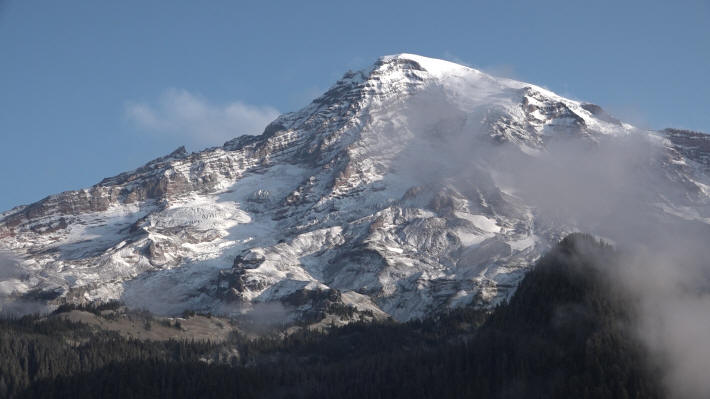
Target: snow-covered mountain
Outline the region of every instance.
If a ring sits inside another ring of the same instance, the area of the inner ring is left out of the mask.
[[[612,203],[566,210],[561,204],[605,201],[606,194],[595,197],[608,182],[610,193],[624,192],[625,182],[612,179],[621,171],[637,170],[625,161],[646,163],[630,176],[642,183],[629,200],[658,217],[707,225],[710,221],[708,176],[710,141],[705,135],[676,130],[645,132],[610,117],[598,106],[564,98],[532,84],[494,77],[459,64],[402,53],[381,58],[367,70],[346,73],[332,88],[301,111],[280,116],[258,136],[242,136],[217,147],[190,154],[183,148],[84,190],[64,192],[0,214],[0,249],[7,264],[0,276],[0,294],[6,306],[14,301],[81,302],[116,300],[160,313],[177,313],[187,309],[225,313],[254,310],[289,318],[321,318],[327,313],[356,312],[405,320],[469,303],[491,306],[510,295],[530,264],[565,233],[581,229],[614,239],[619,232],[604,221],[615,216]],[[568,186],[556,171],[574,170]],[[634,157],[633,148],[658,155]],[[615,147],[611,159],[597,155]],[[543,195],[552,190],[558,203]]]

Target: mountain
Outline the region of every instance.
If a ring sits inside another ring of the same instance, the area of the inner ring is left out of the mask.
[[[41,304],[82,303],[114,300],[167,315],[187,310],[235,314],[252,313],[279,320],[320,320],[335,313],[343,323],[350,317],[412,319],[468,304],[486,308],[509,298],[531,264],[568,232],[583,230],[617,241],[632,234],[646,240],[658,236],[643,223],[661,219],[671,235],[674,230],[710,234],[710,139],[702,134],[680,130],[644,131],[617,120],[595,105],[565,98],[536,85],[494,77],[465,66],[415,55],[384,56],[368,69],[349,73],[304,109],[278,117],[258,136],[243,135],[213,148],[190,154],[182,147],[135,170],[106,179],[87,189],[64,192],[0,214],[0,250],[7,265],[1,276],[0,289],[5,309]]]

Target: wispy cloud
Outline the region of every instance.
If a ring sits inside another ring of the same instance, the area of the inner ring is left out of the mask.
[[[217,145],[232,138],[245,134],[256,134],[261,133],[265,126],[279,115],[279,111],[270,106],[255,106],[238,101],[225,104],[213,104],[203,97],[182,89],[171,88],[165,91],[156,101],[151,103],[141,102],[128,102],[125,111],[126,117],[140,129],[153,134],[162,135],[168,135],[179,138],[188,144],[199,146]]]
[[[477,69],[492,76],[511,79],[522,80],[517,74],[515,67],[513,65],[505,64],[500,64],[483,66],[475,64],[466,60],[450,51],[444,51],[443,58],[452,62],[472,68]]]
[[[449,61],[452,62],[472,68],[476,68],[476,66],[472,63],[468,61],[448,50],[446,50],[441,58]]]

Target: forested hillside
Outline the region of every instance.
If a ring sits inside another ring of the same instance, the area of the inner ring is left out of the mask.
[[[381,322],[372,324],[358,323],[322,332],[303,330],[286,334],[275,332],[258,339],[235,333],[223,344],[172,341],[160,342],[131,340],[109,332],[99,333],[84,325],[57,318],[28,317],[0,322],[0,397],[21,398],[97,397],[112,398],[195,398],[199,397],[272,398],[424,398],[465,397],[507,398],[644,398],[664,397],[657,371],[627,328],[633,318],[632,299],[612,290],[603,270],[619,260],[615,250],[591,237],[577,234],[567,237],[529,272],[508,304],[501,305],[488,315],[468,307],[432,318],[405,323]]]

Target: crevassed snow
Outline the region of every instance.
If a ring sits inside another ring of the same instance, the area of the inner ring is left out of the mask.
[[[508,243],[513,250],[520,251],[527,249],[534,246],[535,244],[535,236],[532,235],[525,238],[518,240],[508,241]]]
[[[470,221],[473,225],[483,231],[492,233],[496,233],[500,232],[500,226],[498,226],[496,220],[482,215],[476,215],[465,212],[456,211],[454,213],[456,217]]]
[[[462,229],[458,229],[454,231],[460,240],[463,246],[469,246],[476,245],[480,243],[486,239],[493,236],[490,234],[476,234]]]

